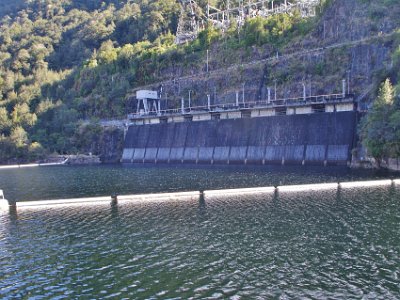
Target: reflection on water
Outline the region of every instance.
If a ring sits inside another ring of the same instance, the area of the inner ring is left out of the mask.
[[[143,194],[148,193],[221,189],[226,188],[241,188],[263,186],[345,181],[371,179],[385,177],[389,174],[380,174],[373,171],[353,171],[347,168],[339,167],[325,167],[267,166],[176,166],[110,165],[102,166],[61,166],[7,170],[0,170],[0,189],[4,189],[7,199],[21,201],[104,196],[116,193],[121,195],[126,194]]]
[[[41,296],[60,299],[88,298],[171,299],[255,299],[285,298],[330,299],[399,299],[400,241],[400,188],[392,186],[349,189],[336,189],[308,192],[281,192],[261,194],[207,196],[194,200],[122,203],[116,206],[107,205],[72,207],[25,208],[18,211],[18,215],[0,214],[0,298],[23,298]]]

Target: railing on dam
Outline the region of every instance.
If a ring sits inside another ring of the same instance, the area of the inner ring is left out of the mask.
[[[208,104],[200,106],[191,106],[190,104],[186,106],[183,103],[180,108],[166,109],[161,109],[157,112],[155,111],[148,114],[138,113],[134,113],[128,114],[128,120],[169,116],[184,115],[192,115],[204,113],[217,113],[223,111],[237,111],[257,109],[270,109],[298,107],[304,107],[316,105],[336,104],[345,103],[354,103],[354,94],[342,94],[332,94],[293,98],[263,100],[255,101],[244,101],[243,97],[240,102],[239,98],[237,98],[235,103],[211,104],[210,98],[208,100]]]

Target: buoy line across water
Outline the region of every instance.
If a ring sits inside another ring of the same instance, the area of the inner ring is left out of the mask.
[[[0,208],[18,207],[19,208],[33,208],[57,206],[73,206],[90,205],[115,204],[152,201],[159,202],[174,200],[178,199],[182,200],[186,199],[189,200],[200,197],[225,196],[249,194],[264,194],[280,192],[294,192],[317,191],[339,189],[347,189],[365,187],[372,187],[398,185],[400,186],[400,179],[387,179],[383,180],[361,181],[329,183],[292,185],[246,188],[197,191],[185,192],[160,193],[133,195],[117,195],[107,196],[84,198],[61,199],[55,200],[31,201],[8,201],[5,199],[0,200]]]

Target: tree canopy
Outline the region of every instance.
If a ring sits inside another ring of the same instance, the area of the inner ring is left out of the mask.
[[[368,153],[379,161],[385,158],[396,157],[400,157],[400,102],[397,96],[395,98],[395,90],[389,79],[386,79],[381,86],[378,95],[373,104],[368,114],[363,120],[361,124],[361,137],[364,144],[369,152]]]
[[[127,90],[133,87],[131,68],[126,69],[125,63],[155,42],[159,43],[161,35],[168,37],[176,31],[180,8],[178,2],[173,0],[160,1],[152,0],[119,1],[115,0],[11,0],[3,0],[0,4],[0,146],[13,151],[0,151],[0,158],[0,162],[13,157],[1,154],[18,152],[23,156],[33,149],[37,152],[42,144],[47,150],[62,153],[76,150],[75,144],[79,144],[79,123],[95,117],[116,117],[125,114],[124,103]],[[122,75],[118,74],[117,66],[122,66],[127,71]]]

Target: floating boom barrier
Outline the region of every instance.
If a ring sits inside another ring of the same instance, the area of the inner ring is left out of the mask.
[[[161,202],[176,200],[192,200],[201,197],[225,196],[257,194],[285,193],[296,192],[319,191],[341,189],[347,189],[369,187],[392,186],[400,186],[400,179],[387,179],[383,180],[361,181],[330,183],[294,185],[263,187],[232,189],[227,189],[185,192],[161,193],[134,195],[116,195],[100,197],[66,199],[35,201],[9,201],[0,197],[0,209],[14,208],[40,208],[52,206],[56,207],[65,206],[73,206],[110,204],[114,205],[126,203]]]
[[[24,164],[10,165],[6,165],[0,166],[0,170],[3,169],[11,169],[30,168],[47,166],[54,166],[65,165],[68,161],[69,160],[68,158],[61,162],[51,163],[40,163]]]
[[[4,200],[0,200],[0,207],[36,208],[52,206],[71,206],[94,205],[110,204],[114,204],[128,202],[130,203],[135,202],[141,202],[145,201],[160,202],[178,199],[180,200],[187,199],[192,199],[197,198],[201,195],[199,191],[194,191],[192,192],[161,193],[155,194],[127,195],[120,196],[112,195],[111,198],[107,196],[84,198],[59,199],[55,200],[27,201],[17,201],[15,202],[3,199]]]

